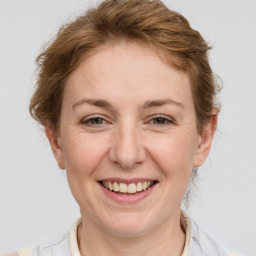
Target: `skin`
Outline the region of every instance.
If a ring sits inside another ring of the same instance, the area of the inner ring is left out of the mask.
[[[46,125],[46,134],[49,140],[56,159],[61,169],[66,169],[70,188],[80,208],[83,225],[78,229],[78,237],[79,247],[82,255],[100,255],[109,256],[144,255],[148,256],[155,255],[181,255],[184,246],[185,236],[180,224],[180,211],[182,199],[188,185],[193,167],[200,166],[205,160],[209,152],[217,121],[216,116],[205,126],[201,134],[198,134],[194,106],[189,79],[187,74],[166,65],[148,45],[136,42],[121,42],[104,46],[89,57],[83,60],[76,70],[72,72],[65,85],[59,133],[54,132]],[[137,203],[129,204],[116,202],[105,195],[97,181],[114,177],[127,179],[136,178],[145,178],[158,181],[150,195]],[[99,99],[107,102],[110,106],[102,104],[96,106],[94,101]]]

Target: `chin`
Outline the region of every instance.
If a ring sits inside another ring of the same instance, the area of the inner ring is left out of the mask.
[[[116,236],[121,237],[136,237],[144,235],[146,233],[150,232],[150,230],[154,229],[153,225],[154,221],[141,216],[130,216],[126,214],[127,215],[123,216],[113,217],[113,219],[105,226],[106,230]]]

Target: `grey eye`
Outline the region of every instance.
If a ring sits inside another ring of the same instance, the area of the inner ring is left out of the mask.
[[[93,119],[89,119],[88,122],[91,124],[101,124],[105,121],[101,118],[91,118]]]
[[[154,118],[153,120],[153,124],[165,124],[171,122],[165,118],[159,117],[158,118]]]

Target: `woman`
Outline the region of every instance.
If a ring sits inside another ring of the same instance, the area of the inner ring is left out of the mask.
[[[36,90],[31,100],[30,111],[33,117],[44,127],[54,155],[61,169],[66,169],[69,186],[80,208],[81,217],[62,241],[48,247],[19,250],[18,255],[52,255],[56,256],[127,255],[156,255],[191,256],[208,255],[212,256],[235,255],[225,251],[200,230],[197,226],[180,208],[190,182],[196,175],[197,169],[205,160],[210,150],[211,144],[217,124],[218,107],[215,98],[218,88],[208,61],[207,53],[210,48],[198,32],[192,29],[186,19],[179,14],[168,9],[159,1],[135,0],[109,0],[90,10],[73,22],[61,28],[56,38],[37,59],[40,70],[38,77]]]

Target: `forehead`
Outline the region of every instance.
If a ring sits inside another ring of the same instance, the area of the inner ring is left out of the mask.
[[[67,80],[64,96],[64,100],[68,97],[73,97],[73,101],[84,93],[88,97],[105,97],[111,93],[111,97],[122,97],[124,98],[136,96],[141,98],[141,100],[150,100],[147,98],[158,97],[162,98],[168,96],[176,97],[176,100],[185,100],[184,95],[192,98],[190,87],[190,83],[187,74],[172,67],[163,62],[155,51],[148,45],[144,43],[122,41],[117,43],[106,45],[100,48],[88,57],[84,58],[79,65],[71,74]]]

